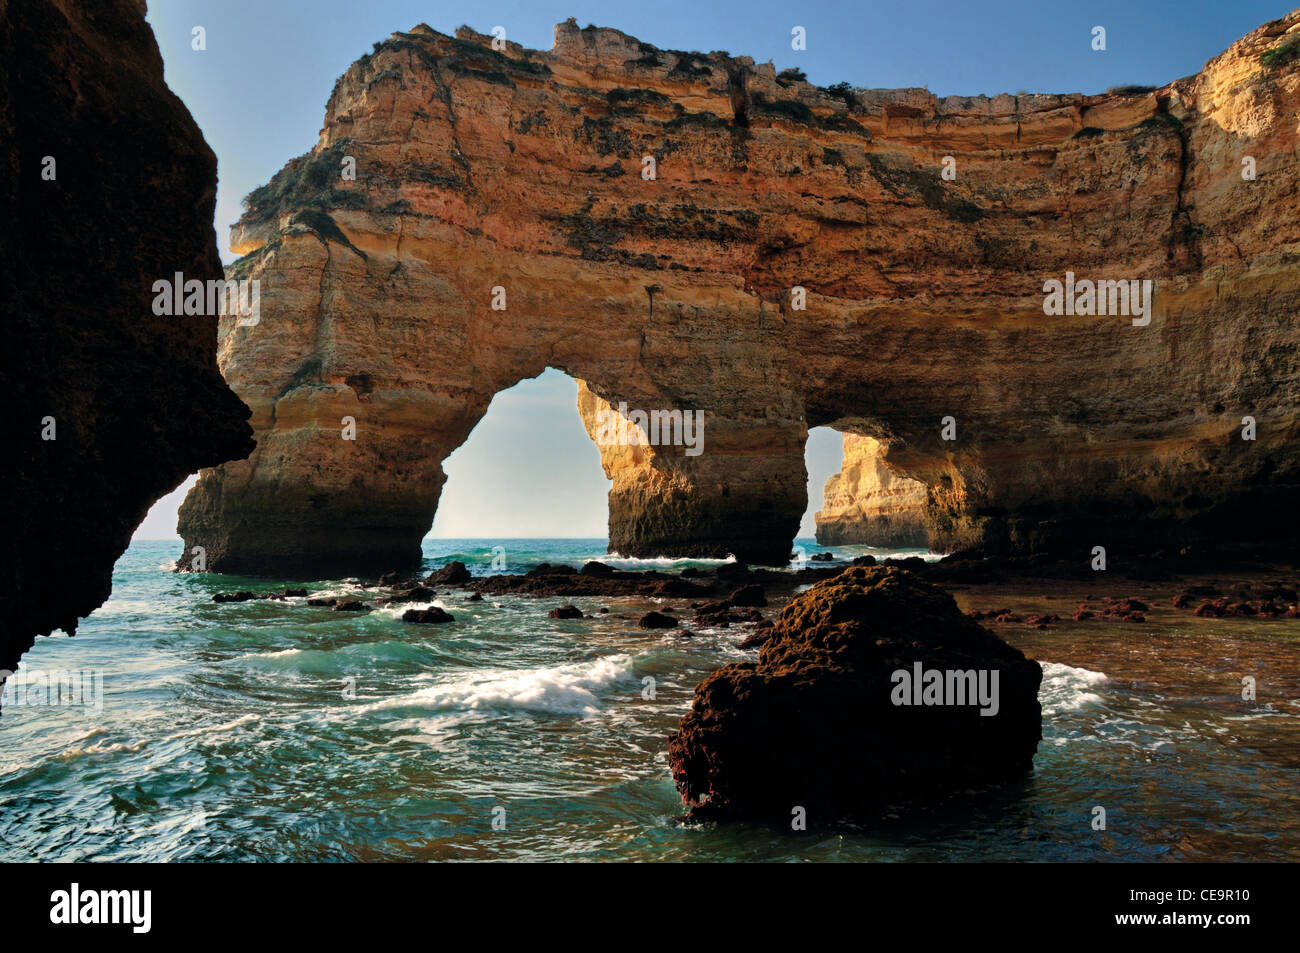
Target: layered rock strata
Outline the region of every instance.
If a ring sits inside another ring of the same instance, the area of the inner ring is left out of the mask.
[[[925,525],[926,484],[896,474],[885,462],[886,447],[874,438],[847,433],[844,437],[844,462],[840,471],[829,478],[825,486],[823,508],[815,514],[817,543],[824,546],[863,544],[881,547],[925,547],[930,539]]]
[[[248,459],[206,472],[181,512],[187,546],[205,545],[212,569],[285,573],[363,572],[414,565],[445,479],[440,463],[467,438],[495,393],[553,366],[584,382],[583,415],[595,436],[597,411],[705,413],[701,453],[679,443],[601,445],[611,481],[610,544],[624,554],[734,555],[755,562],[784,562],[806,501],[803,449],[808,427],[825,425],[880,442],[893,472],[926,485],[925,525],[932,548],[1012,552],[1147,549],[1189,541],[1282,533],[1300,511],[1296,406],[1300,405],[1298,156],[1300,19],[1294,14],[1255,30],[1194,75],[1155,89],[1122,88],[1103,94],[936,97],[922,90],[822,89],[744,57],[659,50],[615,30],[560,24],[551,52],[529,50],[463,29],[451,38],[422,25],[378,44],[336,82],[318,143],[254,193],[232,235],[237,275],[262,281],[262,322],[221,325],[221,370],[252,408],[259,449]],[[1044,314],[1046,281],[1152,281],[1149,324],[1123,314]],[[1243,417],[1253,418],[1255,440],[1242,440]]]
[[[153,283],[181,271],[188,280],[222,278],[213,225],[217,161],[185,107],[164,83],[162,60],[140,0],[106,0],[89,5],[68,0],[0,0],[0,306],[7,336],[0,354],[0,389],[5,395],[10,430],[0,482],[0,668],[11,670],[37,636],[59,628],[69,632],[110,594],[112,566],[151,504],[195,471],[247,453],[253,448],[247,410],[217,373],[215,318],[155,316]]]

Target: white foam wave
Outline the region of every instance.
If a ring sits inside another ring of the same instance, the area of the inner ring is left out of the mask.
[[[594,715],[603,710],[597,693],[632,676],[632,658],[626,655],[614,655],[588,662],[525,670],[496,670],[464,677],[430,686],[414,692],[379,701],[366,706],[366,711],[415,709],[443,711],[465,709],[513,709],[562,714]]]
[[[665,570],[689,566],[715,566],[736,563],[735,555],[730,555],[724,559],[687,557],[627,557],[615,552],[587,557],[584,561],[598,561],[615,568],[630,570],[641,569],[656,569]]]
[[[1039,692],[1039,700],[1045,715],[1078,710],[1086,706],[1100,704],[1103,698],[1093,690],[1107,683],[1110,679],[1104,673],[1052,662],[1042,662],[1043,677]]]
[[[165,740],[174,740],[201,735],[212,735],[226,733],[250,722],[260,720],[259,715],[248,713],[222,725],[204,726],[183,730],[166,736]]]

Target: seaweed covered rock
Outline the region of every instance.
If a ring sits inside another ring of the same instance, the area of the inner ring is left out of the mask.
[[[798,596],[782,611],[756,662],[730,663],[712,674],[696,688],[693,705],[669,740],[669,759],[674,779],[694,819],[738,817],[788,821],[796,808],[804,808],[813,822],[871,814],[886,806],[936,800],[952,793],[1009,782],[1028,772],[1041,734],[1040,666],[961,613],[951,595],[898,568],[853,567]]]

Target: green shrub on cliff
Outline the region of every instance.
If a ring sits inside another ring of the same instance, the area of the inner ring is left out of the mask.
[[[243,200],[246,218],[253,222],[270,221],[289,209],[314,208],[363,208],[367,202],[365,194],[356,188],[342,189],[341,169],[343,156],[350,154],[354,144],[348,139],[319,152],[314,151],[293,159],[266,184],[250,192]]]
[[[1260,58],[1261,65],[1267,68],[1275,68],[1288,65],[1295,61],[1300,55],[1300,39],[1294,39],[1289,42],[1285,43],[1265,52]]]

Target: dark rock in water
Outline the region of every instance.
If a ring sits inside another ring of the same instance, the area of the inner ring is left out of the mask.
[[[616,571],[611,567],[601,562],[592,560],[584,564],[579,571],[581,575],[594,576],[608,576],[613,575]]]
[[[821,552],[812,555],[809,559],[809,561],[816,562],[830,562],[834,561],[834,554],[827,552]]]
[[[462,561],[454,561],[427,576],[424,582],[426,586],[460,586],[469,582],[472,576]]]
[[[219,603],[242,602],[260,598],[257,594],[253,592],[245,590],[235,592],[221,593],[214,594],[212,601]]]
[[[334,611],[353,612],[367,612],[371,611],[372,607],[358,600],[349,600],[336,603],[334,606]]]
[[[750,573],[750,569],[746,563],[737,561],[733,563],[724,563],[718,566],[716,570],[717,576],[723,580],[739,576],[740,577],[746,576]]]
[[[466,598],[466,601],[471,602],[479,602],[483,601],[483,596],[479,593],[475,592],[470,595]]]
[[[1142,612],[1149,611],[1149,605],[1141,600],[1132,598],[1128,598],[1120,601],[1112,602],[1109,606],[1107,611],[1115,615],[1123,615],[1134,612]]]
[[[542,563],[530,570],[526,575],[534,577],[540,576],[561,575],[575,575],[579,572],[575,567],[561,564],[557,565],[553,565],[548,563]]]
[[[285,597],[306,597],[309,591],[305,588],[285,588],[281,594]]]
[[[393,571],[384,574],[379,577],[378,582],[378,586],[395,586],[408,575],[397,571]]]
[[[771,639],[775,624],[769,620],[763,620],[756,624],[754,632],[739,643],[738,648],[751,648],[760,647]]]
[[[579,619],[583,617],[583,613],[576,606],[569,604],[553,609],[548,614],[548,618],[559,619]]]
[[[649,629],[664,628],[672,628],[678,625],[678,620],[661,612],[651,611],[641,617],[637,624],[641,627]]]
[[[781,613],[756,662],[730,663],[712,674],[697,687],[692,708],[668,742],[673,776],[694,818],[748,817],[788,823],[794,807],[804,807],[813,822],[874,813],[885,806],[935,800],[964,790],[1013,781],[1028,772],[1041,734],[1040,666],[961,613],[951,595],[900,569],[856,567],[820,583],[794,599]]]
[[[855,558],[850,565],[853,566],[875,566],[877,562],[876,558],[868,553]]]
[[[454,621],[454,617],[439,607],[433,607],[426,609],[407,609],[401,617],[403,622],[427,624],[440,624]]]
[[[729,606],[736,607],[759,607],[767,605],[763,587],[755,584],[742,587],[733,592],[726,601]]]
[[[334,606],[337,601],[335,598],[310,598],[306,601],[308,606]]]
[[[649,593],[660,597],[677,598],[689,598],[699,595],[701,587],[697,584],[678,578],[672,578],[659,582]]]
[[[434,590],[426,586],[417,586],[399,593],[389,599],[389,603],[420,602],[430,601],[436,595]]]
[[[725,608],[721,610],[707,611],[702,607],[696,614],[695,619],[696,623],[703,626],[724,627],[734,623],[763,621],[763,616],[754,608],[747,608],[737,609]]]
[[[597,611],[601,614],[608,614],[611,610],[607,607],[602,607]]]
[[[1035,626],[1045,626],[1050,624],[1059,623],[1061,620],[1058,614],[1042,614],[1030,616],[1025,620],[1027,624]]]

